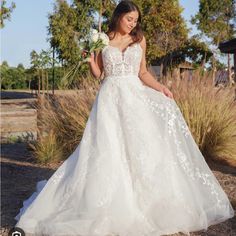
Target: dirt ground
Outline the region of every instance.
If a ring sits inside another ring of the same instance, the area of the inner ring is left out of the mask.
[[[2,204],[1,219],[1,228],[0,235],[6,236],[8,232],[16,223],[14,219],[22,205],[23,200],[29,197],[35,190],[36,182],[44,179],[48,179],[54,172],[60,164],[56,166],[43,166],[35,163],[34,159],[28,148],[26,143],[15,143],[13,144],[2,144],[1,149],[1,200]],[[210,167],[228,196],[235,210],[236,208],[236,169],[219,163],[209,163]],[[209,229],[205,232],[192,233],[191,236],[236,236],[236,217],[235,217],[223,223],[209,227]]]

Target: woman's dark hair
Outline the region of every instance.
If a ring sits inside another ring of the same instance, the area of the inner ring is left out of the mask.
[[[141,13],[137,5],[131,1],[129,0],[122,0],[116,7],[112,15],[110,22],[108,26],[108,31],[106,32],[110,39],[113,39],[115,36],[117,27],[121,17],[125,14],[133,11],[137,11],[139,16],[138,19],[137,23],[135,27],[130,33],[131,37],[132,37],[134,42],[132,44],[136,43],[141,41],[143,37],[143,33],[141,27]],[[110,35],[113,31],[113,37],[110,36]]]

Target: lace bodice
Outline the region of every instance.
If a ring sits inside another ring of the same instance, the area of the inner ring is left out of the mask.
[[[125,51],[123,53],[119,48],[109,45],[108,45],[104,48],[103,49],[102,54],[103,64],[105,75],[105,77],[110,76],[134,75],[138,76],[142,54],[142,49],[139,43],[136,43],[132,45],[127,47]]]

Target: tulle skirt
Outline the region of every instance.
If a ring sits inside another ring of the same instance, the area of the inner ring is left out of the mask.
[[[191,134],[179,108],[174,100],[155,90],[142,84],[140,78],[131,74],[126,76],[111,76],[105,78],[98,92],[88,119],[81,142],[74,151],[55,172],[50,179],[38,182],[36,191],[24,204],[19,213],[15,218],[19,222],[15,225],[22,228],[28,235],[73,236],[106,236],[110,235],[129,236],[157,236],[182,232],[187,234],[192,231],[205,230],[211,225],[222,222],[234,216],[234,211],[226,194],[209,168]]]

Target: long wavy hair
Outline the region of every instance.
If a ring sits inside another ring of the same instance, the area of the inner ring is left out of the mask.
[[[130,33],[130,34],[133,39],[133,44],[137,42],[141,42],[141,41],[143,37],[143,33],[141,27],[141,13],[137,5],[133,2],[129,0],[122,0],[116,7],[113,13],[110,21],[108,27],[108,31],[106,32],[110,39],[111,40],[115,37],[120,19],[125,14],[133,11],[137,11],[139,16],[135,28],[134,27]],[[112,32],[114,33],[112,38],[111,34]]]

